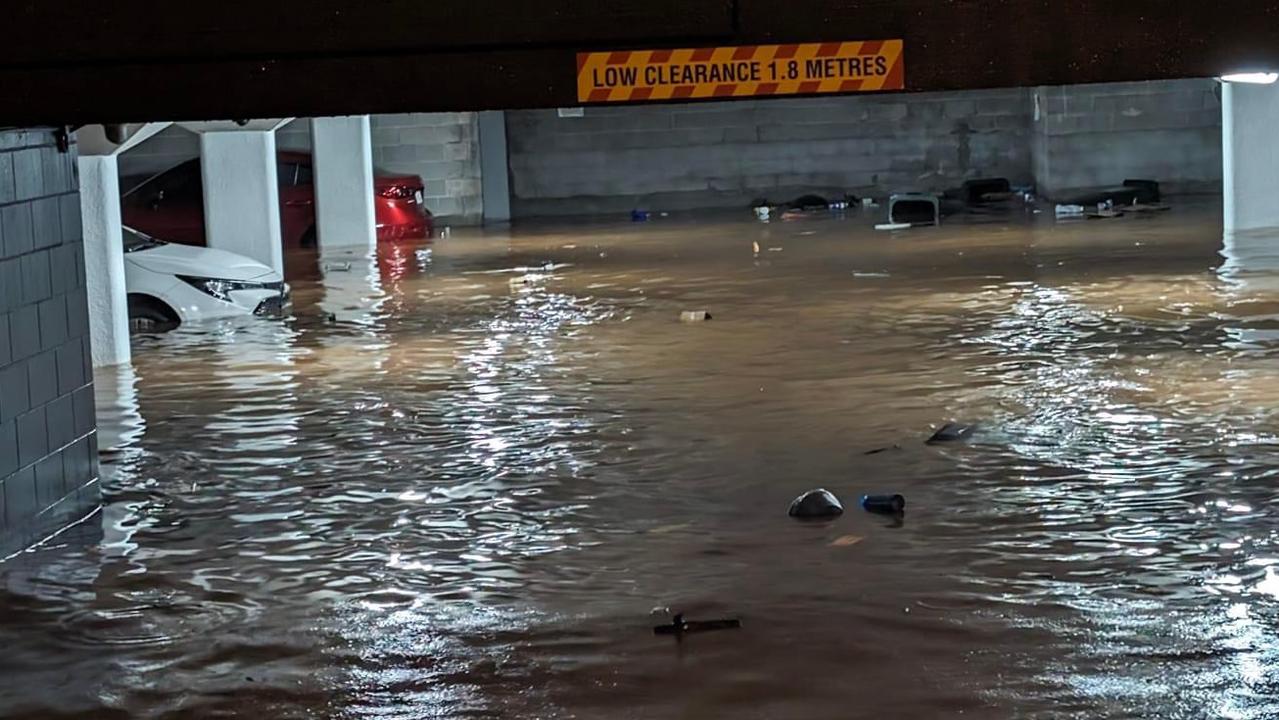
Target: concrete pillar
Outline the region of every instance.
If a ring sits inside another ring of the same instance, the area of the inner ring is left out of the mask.
[[[123,250],[119,186],[118,158],[121,153],[141,143],[160,132],[170,124],[162,122],[121,126],[108,133],[102,124],[81,127],[76,133],[79,152],[77,165],[80,177],[81,192],[78,204],[83,221],[84,246],[83,251],[85,266],[94,270],[85,274],[92,366],[98,368],[130,363],[131,359],[128,329],[127,296]]]
[[[97,368],[130,363],[131,357],[127,305],[117,155],[81,156],[78,161],[80,180],[80,202],[83,224],[85,265],[93,271],[85,273],[89,312],[89,324],[93,366]]]
[[[504,111],[490,111],[478,113],[479,144],[481,167],[481,179],[483,218],[484,224],[508,222],[511,218],[506,118]]]
[[[312,134],[318,244],[323,248],[351,247],[376,248],[376,225],[370,120],[369,115],[345,117],[319,118],[312,119]]]
[[[1275,189],[1279,184],[1279,85],[1260,85],[1228,82],[1222,84],[1222,111],[1224,228],[1227,233],[1257,229],[1279,227],[1279,204],[1275,198]]]
[[[205,132],[201,134],[201,148],[207,246],[236,253],[255,259],[283,274],[283,257],[275,135],[273,130],[232,130]]]

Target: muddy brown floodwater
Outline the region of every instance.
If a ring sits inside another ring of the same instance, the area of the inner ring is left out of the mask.
[[[509,235],[458,232],[431,248],[388,248],[373,265],[358,258],[296,258],[292,317],[214,324],[136,341],[134,370],[98,377],[106,507],[100,517],[0,567],[0,716],[7,718],[940,718],[1276,718],[1279,700],[1279,237],[1222,241],[1219,221],[1207,202],[1158,216],[1066,224],[995,217],[896,234],[876,233],[858,215],[762,224],[735,216],[522,228]],[[801,523],[786,516],[791,499],[816,486],[835,491],[850,510],[832,523]],[[683,638],[653,636],[668,607],[696,619],[738,617],[742,628]],[[931,428],[948,419],[983,423],[970,444],[924,446]],[[901,522],[854,508],[864,492],[903,493],[909,504]],[[708,310],[711,322],[680,323],[683,310]]]

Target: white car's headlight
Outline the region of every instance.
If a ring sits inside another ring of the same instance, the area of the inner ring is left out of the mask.
[[[233,302],[230,296],[231,292],[243,290],[270,290],[283,294],[285,286],[283,282],[267,283],[237,281],[181,275],[176,275],[179,279],[200,291],[213,297],[228,302]]]

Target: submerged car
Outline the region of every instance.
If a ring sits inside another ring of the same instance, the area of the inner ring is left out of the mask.
[[[186,322],[227,317],[272,314],[282,309],[288,298],[289,289],[279,274],[271,268],[252,259],[226,251],[168,243],[131,228],[124,227],[125,272],[130,329],[142,332],[164,331]]]
[[[150,178],[122,183],[127,190],[122,194],[121,207],[124,224],[145,233],[177,243],[206,246],[202,172],[200,158],[195,158]],[[374,185],[377,238],[381,242],[432,238],[434,232],[432,215],[425,205],[424,184],[419,176],[375,170]],[[316,246],[315,190],[312,157],[306,153],[284,151],[277,153],[282,241],[285,248],[307,248]]]

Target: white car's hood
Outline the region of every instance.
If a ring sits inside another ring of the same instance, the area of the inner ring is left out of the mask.
[[[252,259],[230,252],[214,249],[170,243],[125,254],[125,260],[147,270],[158,273],[220,279],[236,281],[279,282],[283,279],[269,267]]]

